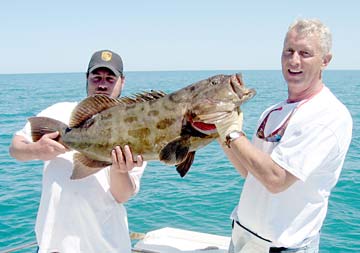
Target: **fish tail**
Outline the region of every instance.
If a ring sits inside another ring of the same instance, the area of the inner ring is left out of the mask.
[[[64,144],[61,139],[61,134],[68,126],[64,123],[60,121],[51,118],[45,117],[31,117],[27,120],[29,120],[31,127],[31,132],[32,138],[34,142],[38,141],[43,135],[59,131],[59,137],[55,139],[57,141],[63,144]]]

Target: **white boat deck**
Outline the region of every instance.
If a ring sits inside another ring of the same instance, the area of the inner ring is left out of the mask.
[[[173,228],[169,227],[166,227],[161,229],[152,231],[146,233],[145,237],[136,243],[133,248],[132,252],[153,253],[206,253],[227,253],[228,246],[230,242],[230,237],[228,237],[210,234],[191,231]]]
[[[133,253],[227,253],[228,246],[230,242],[230,237],[216,235],[168,227],[167,227],[151,231],[145,234],[139,233],[131,233],[130,236],[133,240],[139,240],[134,246],[132,250]],[[6,249],[0,249],[0,253],[18,252],[19,250],[32,249],[30,252],[35,252],[36,242],[31,242],[19,246]]]

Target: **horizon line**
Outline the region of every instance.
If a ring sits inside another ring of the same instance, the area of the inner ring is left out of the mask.
[[[203,70],[134,70],[124,71],[124,73],[139,72],[197,72],[218,71],[281,71],[281,69],[205,69]],[[77,71],[75,72],[25,72],[21,73],[17,72],[11,73],[0,73],[0,75],[19,75],[46,74],[80,74],[78,73],[86,74],[86,71]],[[323,71],[325,72],[330,71],[360,71],[360,69],[327,69]]]

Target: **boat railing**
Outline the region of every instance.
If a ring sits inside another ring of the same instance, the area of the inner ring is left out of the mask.
[[[33,242],[29,243],[25,243],[15,247],[13,247],[6,249],[0,249],[0,253],[7,253],[16,252],[20,250],[25,249],[34,248],[34,252],[35,252],[35,248],[37,245],[37,243],[36,242]]]

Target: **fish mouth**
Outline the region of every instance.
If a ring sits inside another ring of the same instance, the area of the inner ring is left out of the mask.
[[[233,91],[238,96],[241,101],[242,102],[246,101],[253,97],[256,93],[257,92],[253,89],[249,89],[245,87],[245,84],[242,79],[242,74],[240,73],[236,73],[236,74],[231,76],[230,80],[230,84]]]
[[[240,73],[236,73],[236,74],[231,76],[230,80],[230,84],[233,91],[238,94],[238,91],[244,89],[244,83],[242,79],[242,74]]]

